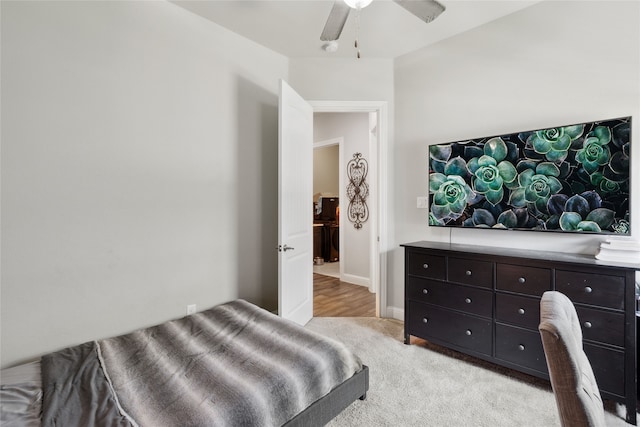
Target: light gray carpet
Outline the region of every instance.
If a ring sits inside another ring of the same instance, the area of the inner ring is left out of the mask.
[[[354,351],[370,369],[370,387],[366,401],[356,401],[330,423],[330,427],[355,426],[476,426],[481,427],[512,426],[560,426],[553,394],[547,382],[451,351],[438,346],[404,345],[403,340],[403,323],[395,320],[370,318],[333,318],[317,317],[308,322],[307,328],[341,341]],[[625,407],[606,401],[607,411],[605,415],[608,426],[630,426],[624,421]]]

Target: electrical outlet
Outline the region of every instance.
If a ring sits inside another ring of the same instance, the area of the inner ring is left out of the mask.
[[[196,305],[197,304],[189,304],[191,305],[187,305],[186,312],[187,315],[190,315],[196,313],[197,310]]]
[[[429,198],[427,197],[418,196],[417,199],[417,208],[424,209],[424,208],[428,208]]]

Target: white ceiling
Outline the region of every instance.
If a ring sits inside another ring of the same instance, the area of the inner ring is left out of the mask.
[[[320,36],[334,0],[173,0],[176,4],[279,53],[291,58],[310,57],[355,57],[356,52],[353,44],[356,37],[356,13],[352,10],[339,41],[339,50],[331,54],[322,49],[324,42],[320,41]],[[541,1],[509,0],[439,0],[447,8],[435,21],[426,24],[391,0],[374,0],[372,4],[361,11],[359,37],[360,50],[363,58],[394,58],[463,32],[532,5]]]

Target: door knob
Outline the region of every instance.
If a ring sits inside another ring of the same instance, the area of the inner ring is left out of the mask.
[[[291,247],[286,244],[284,246],[280,245],[277,248],[279,252],[291,250],[293,250],[296,248]]]

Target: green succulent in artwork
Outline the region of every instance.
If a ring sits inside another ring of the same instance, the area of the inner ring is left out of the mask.
[[[575,125],[514,133],[437,144],[429,146],[429,174],[430,178],[429,201],[429,225],[452,226],[530,230],[554,230],[611,234],[630,234],[629,223],[631,117],[624,117]]]
[[[593,202],[599,200],[599,198],[594,198],[587,193],[583,193],[583,195],[575,195],[571,197],[565,202],[564,211],[561,215],[559,221],[560,228],[565,231],[575,231],[598,232],[609,229],[614,224],[615,218],[615,212],[609,209],[601,207],[593,208],[592,204],[589,199]]]
[[[429,147],[429,151],[430,165],[432,171],[437,172],[444,173],[444,168],[447,162],[450,158],[452,153],[452,148],[451,144],[447,145],[433,145]]]
[[[630,234],[630,225],[628,221],[623,219],[621,219],[613,223],[612,228],[615,233],[622,234]]]
[[[620,191],[622,187],[620,182],[615,181],[606,177],[600,172],[595,172],[590,175],[590,182],[597,188],[600,193],[605,194],[614,194]]]
[[[554,163],[548,162],[541,162],[534,169],[528,168],[518,175],[518,181],[519,187],[512,191],[509,204],[520,208],[532,205],[540,212],[548,212],[547,205],[550,197],[562,190],[562,184],[557,178],[560,174],[560,170]]]
[[[562,212],[559,223],[562,230],[567,231],[577,231],[600,232],[613,224],[613,211],[605,208],[599,208],[590,212],[584,220],[578,212]],[[623,231],[624,226],[619,228]]]
[[[444,225],[444,221],[437,218],[436,218],[434,214],[430,212],[429,215],[429,225],[432,226]]]
[[[476,208],[471,216],[466,220],[464,225],[468,227],[485,228],[496,228],[507,229],[516,227],[518,223],[518,219],[516,213],[512,210],[507,210],[500,213],[496,219],[493,213],[486,209]]]
[[[582,217],[578,213],[574,212],[564,212],[561,216],[559,221],[560,227],[563,231],[571,231],[594,232],[599,232],[602,230],[597,223],[593,221],[586,220],[582,220]]]
[[[596,172],[600,167],[608,164],[611,158],[611,154],[608,145],[611,140],[611,131],[608,127],[602,126],[598,126],[592,131],[588,133],[584,141],[582,148],[577,151],[576,155],[576,159],[584,168],[589,174]]]
[[[556,163],[560,163],[566,159],[569,149],[572,145],[573,141],[581,137],[584,131],[584,124],[539,130],[532,133],[527,142],[537,154],[543,154],[548,161]]]
[[[516,169],[510,161],[503,160],[507,157],[508,150],[507,146],[501,138],[497,137],[489,140],[484,146],[484,153],[481,157],[476,157],[470,160],[467,165],[469,172],[473,174],[472,183],[474,191],[485,196],[486,200],[493,205],[496,205],[503,200],[505,191],[504,186],[509,187],[511,183],[515,182],[517,175]]]
[[[474,192],[460,175],[446,175],[439,173],[432,173],[429,177],[429,182],[430,192],[433,196],[431,211],[430,222],[435,222],[440,223],[459,218],[463,213],[468,201],[472,200],[475,196]]]

